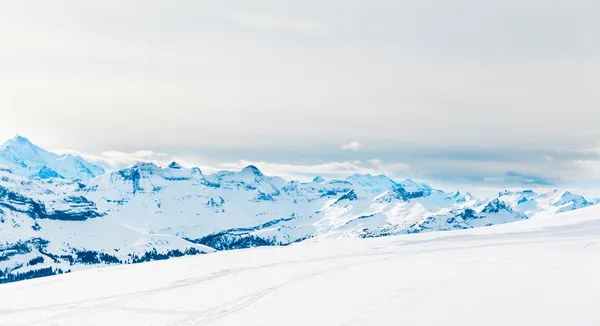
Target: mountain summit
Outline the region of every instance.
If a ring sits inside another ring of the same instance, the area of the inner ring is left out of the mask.
[[[34,144],[28,139],[17,134],[15,137],[7,141],[0,146],[0,166],[7,168],[18,174],[29,177],[53,177],[71,179],[89,179],[101,175],[105,173],[104,169],[98,166],[86,161],[82,158],[68,154],[61,155],[47,151],[40,147]]]

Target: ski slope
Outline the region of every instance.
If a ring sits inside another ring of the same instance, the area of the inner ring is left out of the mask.
[[[484,228],[454,231],[404,235],[370,239],[343,238],[331,239],[314,239],[284,247],[266,247],[222,252],[141,264],[96,269],[8,284],[0,286],[0,325],[362,325],[600,325],[598,302],[600,295],[600,208],[594,207]]]

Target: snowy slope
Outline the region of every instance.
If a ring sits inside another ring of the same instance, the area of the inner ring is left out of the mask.
[[[600,207],[591,207],[575,211],[491,227],[440,233],[423,233],[371,239],[339,238],[330,240],[314,239],[286,247],[255,248],[127,266],[86,271],[4,285],[0,285],[0,325],[11,325],[231,325],[487,325],[599,325],[600,321],[597,299],[600,294],[598,275],[600,268]]]
[[[11,170],[22,175],[45,179],[50,178],[88,179],[106,173],[102,168],[70,154],[59,155],[45,150],[31,143],[27,138],[17,135],[0,146],[0,166]]]

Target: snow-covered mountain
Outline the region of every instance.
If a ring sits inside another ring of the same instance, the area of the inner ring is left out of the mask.
[[[151,163],[138,163],[130,167],[88,179],[75,180],[42,171],[48,178],[32,177],[22,170],[0,169],[0,281],[5,282],[108,264],[131,263],[214,251],[272,245],[286,245],[312,238],[362,237],[367,238],[401,234],[474,228],[523,220],[539,214],[551,214],[578,209],[599,203],[568,192],[555,191],[539,194],[529,190],[518,192],[506,191],[491,199],[478,198],[468,193],[446,192],[409,180],[397,182],[383,175],[353,175],[343,180],[328,180],[317,178],[310,182],[287,181],[279,177],[265,176],[256,166],[249,166],[239,171],[223,171],[206,176],[199,168],[186,168],[175,162],[163,168]]]
[[[105,173],[104,169],[86,161],[80,157],[74,156],[70,154],[59,155],[45,150],[31,143],[27,138],[17,135],[0,146],[0,167],[4,167],[23,175],[45,179],[49,178],[88,179]]]
[[[537,213],[547,211],[547,212],[556,213],[564,212],[591,206],[599,203],[598,199],[589,200],[582,196],[574,194],[568,191],[555,190],[545,193],[537,193],[532,190],[514,191],[506,191],[499,193],[499,199],[510,204],[514,210],[525,214],[530,217]]]

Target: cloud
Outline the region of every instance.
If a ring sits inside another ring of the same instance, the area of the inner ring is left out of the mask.
[[[514,171],[507,171],[504,175],[504,182],[508,184],[534,185],[537,186],[555,186],[559,180],[550,177],[535,175],[533,174],[521,173]]]
[[[170,162],[175,161],[185,166],[192,166],[194,165],[164,153],[155,152],[150,150],[140,150],[129,152],[125,152],[113,150],[103,152],[97,155],[91,154],[87,154],[71,150],[57,150],[56,153],[69,153],[81,157],[90,162],[101,166],[109,170],[114,170],[123,168],[139,162],[149,162],[154,163],[160,166],[167,166]]]
[[[598,1],[544,1],[535,0],[482,2],[471,0],[452,1],[434,0],[416,4],[412,1],[375,0],[366,7],[364,1],[205,1],[181,0],[177,6],[168,6],[167,2],[113,1],[102,4],[83,3],[76,7],[66,0],[48,1],[38,0],[26,6],[20,1],[7,2],[0,12],[0,29],[2,37],[0,68],[1,105],[10,107],[0,118],[0,137],[20,132],[42,140],[50,147],[84,148],[90,151],[186,146],[231,148],[284,147],[300,143],[313,148],[336,147],[352,138],[372,145],[384,139],[444,147],[456,145],[521,147],[547,145],[557,148],[570,148],[598,141],[598,128],[600,95],[592,85],[600,84],[600,42],[591,42],[600,23]],[[130,124],[143,115],[144,123]],[[66,123],[70,128],[53,128]],[[518,4],[519,10],[509,10]]]
[[[579,169],[582,169],[589,179],[592,177],[600,178],[600,160],[579,160],[575,162],[575,166]]]
[[[341,149],[343,150],[347,150],[358,151],[362,148],[362,144],[359,142],[357,141],[353,141],[349,143],[342,146]]]
[[[390,175],[401,172],[405,174],[409,172],[410,167],[408,164],[401,162],[387,163],[379,159],[371,159],[366,161],[373,166],[376,170],[382,173]]]
[[[387,164],[379,160],[371,160],[368,162],[358,161],[338,161],[309,165],[281,163],[255,162],[244,160],[234,163],[222,163],[205,169],[206,171],[213,172],[220,169],[231,170],[239,170],[249,165],[253,165],[257,167],[267,175],[280,176],[290,180],[309,180],[316,176],[322,176],[328,178],[342,178],[354,174],[384,174],[391,176],[400,172],[406,172],[408,165],[401,163],[391,163]]]
[[[243,28],[256,29],[262,29],[286,32],[318,32],[323,30],[323,25],[311,21],[301,20],[288,16],[268,14],[259,14],[240,13],[236,14],[228,15],[229,20],[235,24]]]

